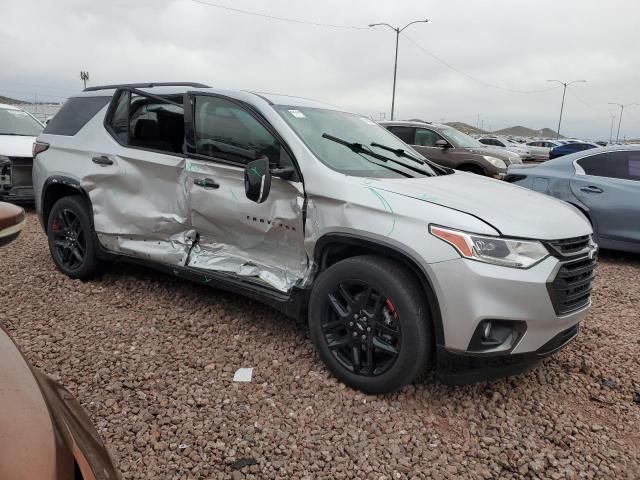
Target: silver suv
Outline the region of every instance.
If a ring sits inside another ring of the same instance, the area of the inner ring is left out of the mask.
[[[36,142],[34,170],[37,210],[47,234],[51,255],[59,270],[73,278],[88,279],[98,274],[108,261],[119,259],[153,266],[176,276],[235,292],[266,303],[305,324],[321,358],[340,380],[369,394],[393,391],[433,370],[443,382],[460,383],[521,372],[574,339],[589,307],[596,251],[589,222],[577,210],[561,201],[502,182],[437,166],[370,119],[313,101],[281,95],[212,89],[200,84],[130,84],[90,88],[67,101]]]

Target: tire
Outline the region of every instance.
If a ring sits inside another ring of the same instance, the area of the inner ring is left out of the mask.
[[[87,201],[80,195],[62,197],[53,206],[47,222],[47,234],[50,253],[57,268],[70,278],[85,280],[91,279],[100,273],[102,265],[97,256],[97,246],[94,240],[94,231]]]
[[[333,265],[319,275],[311,293],[309,312],[309,329],[311,338],[321,358],[333,375],[349,386],[369,394],[377,394],[395,391],[424,375],[429,367],[434,345],[432,329],[424,292],[413,275],[397,263],[382,257],[370,255],[348,258]]]
[[[458,167],[457,170],[458,170],[483,176],[486,176],[486,173],[482,167],[472,164],[466,164]]]

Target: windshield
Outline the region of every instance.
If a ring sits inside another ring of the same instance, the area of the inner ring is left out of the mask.
[[[38,136],[43,131],[43,126],[25,111],[19,110],[0,108],[0,135]]]
[[[396,155],[388,150],[370,145],[376,143],[392,149],[400,149],[412,156],[422,159],[421,155],[413,150],[384,128],[367,118],[359,115],[332,110],[303,107],[275,106],[276,110],[298,135],[312,152],[324,163],[332,169],[351,176],[386,178],[398,178],[431,176],[435,174],[429,165],[420,165],[408,159]],[[348,142],[357,143],[377,154],[394,160],[393,167],[396,171],[389,169],[385,162],[362,153],[355,152],[342,144],[323,138],[323,134],[336,137]],[[408,167],[401,166],[404,162]],[[421,169],[425,174],[418,173]]]
[[[485,147],[485,145],[480,142],[472,137],[452,127],[445,126],[443,127],[439,127],[439,131],[455,146],[459,148],[470,148]]]

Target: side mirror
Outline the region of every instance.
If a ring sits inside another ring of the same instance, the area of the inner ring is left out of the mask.
[[[267,157],[263,157],[251,162],[246,165],[244,173],[245,192],[248,199],[257,203],[263,203],[268,197],[271,185],[271,176],[269,163],[269,159]]]
[[[451,146],[446,140],[442,139],[435,141],[435,146],[442,149],[446,149],[451,148]]]

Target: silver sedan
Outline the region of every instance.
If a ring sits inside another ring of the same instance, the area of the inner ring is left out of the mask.
[[[594,149],[568,155],[537,165],[513,165],[509,167],[505,181],[564,200],[581,210],[592,223],[595,241],[603,248],[640,253],[640,145],[629,145]]]

